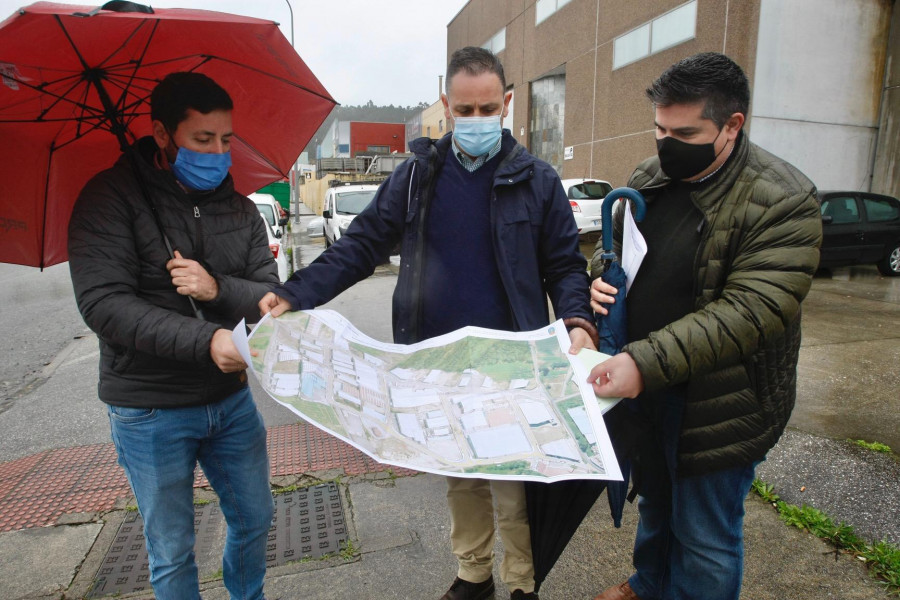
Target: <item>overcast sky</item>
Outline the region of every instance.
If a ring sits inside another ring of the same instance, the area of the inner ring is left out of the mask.
[[[153,0],[145,2],[156,8],[178,7],[223,11],[277,21],[287,40],[291,39],[289,3],[294,13],[294,44],[299,54],[336,100],[343,105],[363,105],[370,100],[379,105],[411,106],[423,102],[432,103],[438,99],[438,76],[444,74],[446,63],[446,26],[465,4],[466,0]],[[31,3],[18,0],[0,0],[0,21],[4,20],[19,8]]]

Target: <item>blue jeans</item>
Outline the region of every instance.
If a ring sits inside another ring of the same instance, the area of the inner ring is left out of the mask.
[[[195,466],[198,462],[219,498],[227,526],[223,565],[224,583],[232,599],[257,600],[262,598],[267,536],[273,516],[273,500],[270,488],[265,426],[247,387],[219,402],[202,406],[168,409],[131,408],[108,406],[112,438],[142,516],[153,589],[158,600],[187,600],[199,598],[198,572],[193,550],[195,540],[194,527],[193,483]]]
[[[636,572],[629,580],[629,585],[642,600],[739,600],[743,570],[743,531],[744,501],[754,478],[755,463],[694,477],[679,477],[675,472],[677,449],[684,403],[684,395],[669,393],[650,400],[657,406],[643,408],[651,413],[655,453],[642,448],[641,461],[643,472],[638,508],[640,517],[635,542],[633,561]]]

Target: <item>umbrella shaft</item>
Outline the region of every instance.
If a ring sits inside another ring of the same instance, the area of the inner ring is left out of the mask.
[[[119,114],[102,82],[104,78],[105,72],[101,69],[91,68],[85,70],[83,77],[96,89],[102,105],[104,109],[104,114],[109,121],[111,130],[117,138],[120,144],[120,148],[123,152],[127,149],[129,145],[125,136],[125,129],[124,125],[119,118]]]

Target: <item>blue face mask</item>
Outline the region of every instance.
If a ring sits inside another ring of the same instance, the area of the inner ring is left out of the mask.
[[[179,147],[176,158],[172,165],[172,169],[177,179],[184,185],[193,190],[204,191],[216,189],[224,180],[232,163],[229,151],[221,154],[202,153]]]
[[[453,135],[459,147],[469,155],[476,157],[486,154],[494,147],[501,136],[501,114],[483,117],[454,117],[454,126]]]

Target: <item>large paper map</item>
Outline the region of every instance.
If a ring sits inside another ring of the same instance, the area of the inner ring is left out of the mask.
[[[571,479],[622,479],[601,413],[615,402],[598,402],[586,380],[590,366],[605,357],[598,353],[574,357],[568,354],[569,338],[561,321],[534,332],[515,333],[469,327],[413,345],[385,344],[368,337],[337,313],[326,309],[285,314],[274,320],[267,316],[256,327],[248,342],[257,352],[251,366],[266,393],[304,419],[356,447],[381,463],[444,475],[540,481]]]

